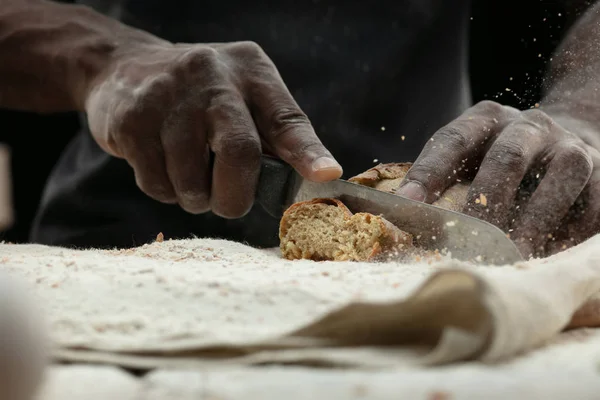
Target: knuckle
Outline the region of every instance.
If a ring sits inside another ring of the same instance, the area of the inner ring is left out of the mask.
[[[208,84],[203,87],[199,87],[197,90],[198,97],[201,99],[198,105],[203,107],[208,116],[216,115],[216,116],[220,115],[229,109],[237,105],[238,109],[242,101],[239,96],[232,89],[229,84],[221,82],[215,82],[212,84]]]
[[[521,112],[522,118],[529,121],[533,122],[539,125],[545,125],[551,122],[552,120],[544,111],[537,109],[529,109]]]
[[[260,45],[253,41],[240,41],[238,42],[230,43],[227,47],[228,53],[234,55],[243,59],[248,59],[263,58],[267,56],[265,52]]]
[[[248,166],[249,164],[253,164],[260,160],[262,152],[260,141],[253,136],[246,133],[238,133],[236,134],[231,134],[221,140],[218,148],[214,149],[216,153],[220,156],[221,161],[230,166]]]
[[[307,156],[311,159],[315,159],[321,156],[331,156],[330,154],[323,145],[317,138],[304,140],[293,150],[289,154],[289,160],[292,162],[299,162],[305,159]]]
[[[229,44],[226,49],[227,54],[234,62],[238,75],[244,76],[248,83],[254,81],[259,82],[270,81],[279,74],[275,65],[260,45],[251,41],[242,41]]]
[[[272,112],[271,117],[271,136],[275,139],[290,132],[293,128],[301,127],[303,128],[312,126],[310,121],[307,115],[299,109],[296,108],[280,107]]]
[[[546,134],[554,132],[554,129],[552,129],[554,122],[552,118],[543,111],[536,109],[530,109],[521,112],[521,117],[517,122],[523,126],[528,126],[532,129],[536,130],[540,133]]]
[[[242,99],[237,94],[225,89],[216,89],[212,91],[208,106],[205,111],[207,117],[212,123],[217,133],[225,129],[235,137],[240,136],[246,136],[250,137],[250,134],[256,130],[251,116],[248,112]],[[229,140],[229,136],[216,135],[215,140],[217,145],[224,140]]]
[[[209,98],[209,103],[206,109],[207,114],[215,117],[226,116],[233,119],[233,116],[242,114],[243,112],[241,108],[243,101],[237,94],[227,88],[219,86],[214,86],[205,88],[205,95]]]
[[[244,53],[249,55],[260,56],[265,56],[266,54],[260,45],[253,41],[241,41],[243,42],[238,42],[239,49]]]
[[[489,100],[483,100],[474,105],[470,110],[470,112],[481,116],[485,116],[489,118],[496,118],[501,120],[508,118],[514,118],[519,115],[520,111],[512,107],[508,106]]]
[[[493,101],[489,100],[483,100],[474,105],[473,109],[483,113],[490,113],[495,115],[503,113],[505,110],[505,106]]]
[[[542,125],[535,120],[530,118],[526,118],[522,116],[509,124],[507,128],[517,135],[522,138],[527,138],[542,137],[540,136],[548,132]]]
[[[581,146],[577,144],[569,144],[560,151],[559,160],[573,170],[583,175],[591,176],[594,166],[592,158],[589,152]]]
[[[454,149],[456,149],[459,151],[463,151],[467,149],[469,145],[470,140],[465,133],[465,131],[458,126],[454,125],[448,125],[437,132],[434,136],[434,142],[441,142],[446,146],[450,146]]]
[[[518,170],[523,170],[527,165],[526,160],[527,154],[523,146],[517,142],[506,140],[499,140],[492,146],[487,155],[487,160],[493,164],[503,167]]]
[[[196,73],[211,69],[217,69],[219,54],[217,50],[208,46],[195,46],[180,56],[177,64],[178,68],[187,72]]]

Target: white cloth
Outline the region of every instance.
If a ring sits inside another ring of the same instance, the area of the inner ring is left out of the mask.
[[[503,361],[574,333],[587,331],[597,345],[600,337],[593,328],[558,335],[569,323],[595,325],[600,321],[598,310],[600,287],[600,236],[581,245],[555,257],[502,267],[474,266],[448,260],[437,263],[342,263],[281,260],[276,250],[259,250],[231,242],[205,239],[167,241],[125,251],[71,250],[33,245],[1,245],[0,256],[5,269],[34,285],[34,293],[45,308],[57,360],[96,362],[142,368],[209,368],[215,374],[227,374],[239,367],[277,363],[353,368],[356,379],[380,379],[382,387],[394,386],[390,371],[405,377],[420,376],[430,384],[398,386],[395,393],[408,395],[433,388],[432,376],[467,376],[458,371],[470,369],[484,375],[512,369],[504,365],[491,367],[484,364],[450,367],[445,371],[424,369],[422,365],[445,364],[474,359],[489,363]],[[289,375],[315,383],[322,376],[343,380],[344,373],[333,369],[320,374],[295,368],[270,367],[266,369],[242,369],[246,374]],[[53,367],[49,385],[71,370],[67,367]],[[557,378],[546,384],[572,388],[574,381]],[[567,370],[577,359],[568,360],[568,352],[560,353]],[[152,375],[166,385],[168,373],[159,371]],[[547,360],[536,365],[541,369],[548,365]],[[527,369],[533,380],[535,368]],[[148,383],[149,376],[136,384]],[[589,349],[578,357],[590,355]]]

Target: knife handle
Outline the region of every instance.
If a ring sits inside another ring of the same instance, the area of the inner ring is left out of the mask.
[[[268,214],[278,219],[281,218],[285,209],[290,204],[287,204],[294,182],[295,172],[291,166],[280,160],[263,154],[261,162],[261,170],[256,195],[256,200],[264,209]]]

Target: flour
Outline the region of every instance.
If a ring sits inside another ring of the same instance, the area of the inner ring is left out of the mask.
[[[573,314],[597,298],[600,290],[600,236],[549,259],[524,262],[514,266],[491,267],[461,263],[453,260],[401,263],[393,261],[377,263],[283,261],[277,249],[259,250],[238,243],[208,239],[157,242],[134,249],[80,251],[34,245],[0,245],[0,259],[4,270],[30,284],[46,314],[56,355],[65,360],[103,363],[148,369],[159,368],[209,368],[216,376],[233,368],[262,364],[280,363],[350,368],[373,377],[394,369],[410,376],[424,374],[418,365],[444,362],[454,363],[473,357],[492,362],[525,362],[548,346],[561,348],[570,344],[567,334],[560,334]],[[330,331],[327,335],[333,341],[358,334],[366,328],[378,336],[393,332],[399,339],[410,326],[429,326],[443,335],[423,348],[415,347],[410,340],[395,348],[361,347],[328,347],[308,337],[306,341],[291,340],[290,334],[300,330],[313,336],[326,331],[330,318],[340,318],[346,328]],[[433,379],[405,393],[443,390]],[[444,376],[458,376],[463,368],[457,365],[440,376],[448,387],[457,389]],[[587,326],[600,323],[598,308],[593,309]],[[361,314],[356,306],[367,304],[374,311]],[[541,368],[553,363],[542,357],[534,364]],[[493,380],[494,374],[475,369],[485,379]],[[317,376],[336,376],[335,369]],[[577,340],[587,340],[586,336],[575,335]],[[501,377],[503,368],[495,367]]]

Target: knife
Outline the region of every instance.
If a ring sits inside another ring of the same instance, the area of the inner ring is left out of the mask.
[[[280,219],[287,208],[294,203],[319,198],[336,198],[343,202],[353,213],[362,212],[380,215],[400,229],[412,234],[418,246],[428,250],[437,250],[448,253],[455,259],[495,265],[511,264],[524,260],[515,245],[502,230],[491,224],[470,216],[406,198],[340,179],[324,183],[317,183],[304,179],[289,165],[278,159],[268,156],[263,156],[256,200],[271,216]]]

